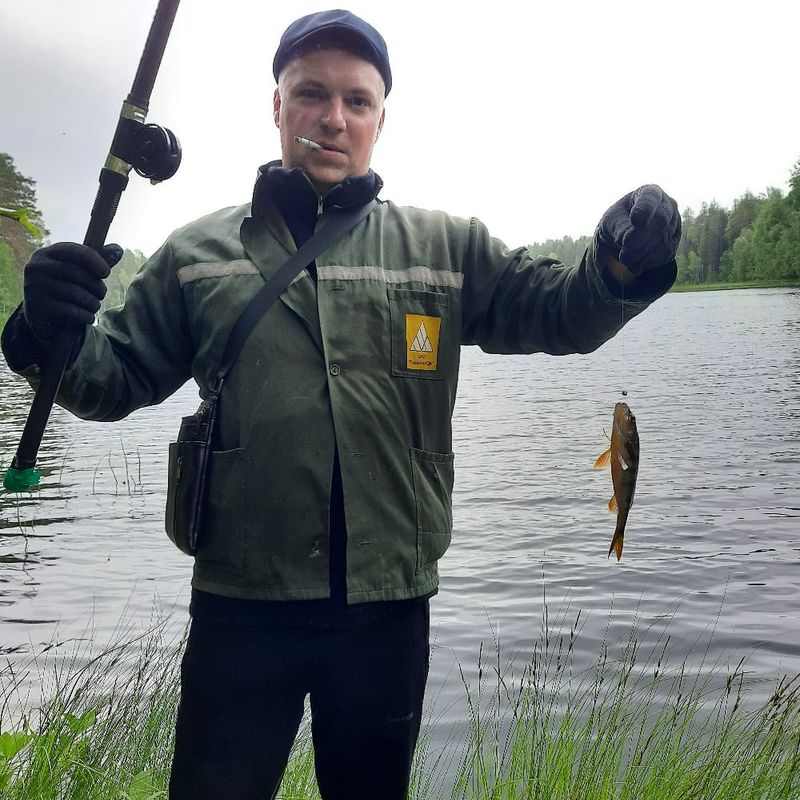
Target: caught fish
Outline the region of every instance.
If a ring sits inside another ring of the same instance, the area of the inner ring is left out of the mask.
[[[595,460],[594,468],[602,468],[610,465],[614,492],[608,504],[609,511],[617,514],[617,522],[608,555],[615,551],[618,562],[622,554],[625,527],[634,497],[639,464],[639,438],[635,417],[625,402],[619,402],[615,405],[610,447]]]

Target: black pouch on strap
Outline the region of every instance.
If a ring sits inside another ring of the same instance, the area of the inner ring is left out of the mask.
[[[208,488],[208,469],[215,429],[218,395],[214,393],[209,399],[202,402],[195,414],[182,418],[177,440],[169,444],[168,483],[166,513],[166,532],[175,545],[183,552],[189,555],[195,555],[203,522]]]

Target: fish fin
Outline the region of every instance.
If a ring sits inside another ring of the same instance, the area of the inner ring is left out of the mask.
[[[608,557],[610,557],[611,553],[615,552],[618,561],[622,560],[621,559],[623,548],[623,536],[617,533],[615,533],[610,546]]]
[[[608,503],[608,508],[609,512],[613,513],[617,513],[618,509],[618,505],[616,495],[612,495]]]
[[[598,457],[594,463],[594,468],[602,468],[607,467],[610,463],[611,451],[610,447]]]

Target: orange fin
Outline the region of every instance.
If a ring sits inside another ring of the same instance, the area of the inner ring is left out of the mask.
[[[623,548],[623,535],[615,534],[612,540],[608,555],[609,558],[611,554],[614,551],[619,562],[621,559]]]
[[[594,468],[602,468],[606,467],[610,464],[611,450],[610,446],[605,452],[598,456],[594,464]]]
[[[612,495],[612,496],[608,503],[608,508],[609,512],[614,513],[618,512],[618,505],[616,495]]]

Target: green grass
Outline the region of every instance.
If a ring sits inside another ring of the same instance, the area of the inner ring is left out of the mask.
[[[8,666],[0,675],[0,718],[3,722],[0,737],[0,796],[9,800],[66,800],[70,798],[85,800],[165,798],[178,691],[179,643],[164,643],[162,623],[143,635],[111,645],[99,655],[86,660],[78,648],[69,659],[43,668],[35,661],[25,667],[22,675]],[[30,712],[18,686],[29,686],[41,687],[43,700]]]
[[[747,708],[743,660],[731,671],[713,667],[702,677],[689,678],[686,660],[670,669],[668,639],[660,648],[643,657],[634,629],[626,646],[615,659],[605,645],[592,669],[573,675],[573,655],[578,627],[577,622],[566,635],[546,636],[537,646],[518,683],[512,689],[498,657],[491,670],[492,691],[486,703],[481,680],[475,689],[466,684],[470,711],[470,741],[451,797],[500,800],[711,800],[759,800],[800,798],[800,713],[799,678],[780,680],[767,704]]]
[[[410,796],[416,800],[522,800],[796,800],[800,795],[800,693],[797,680],[779,679],[767,703],[749,704],[743,661],[732,669],[712,667],[690,676],[687,661],[671,666],[668,640],[651,652],[642,654],[635,625],[626,644],[604,646],[590,669],[577,669],[574,646],[579,635],[579,614],[573,625],[543,623],[542,634],[524,665],[505,664],[497,642],[491,659],[479,652],[477,676],[462,675],[468,713],[466,738],[437,751],[424,731],[417,753]],[[165,642],[161,625],[141,637],[110,646],[104,653],[85,662],[79,655],[60,667],[47,666],[39,677],[44,699],[33,712],[20,694],[26,676],[5,668],[0,689],[0,796],[9,800],[149,800],[165,797],[178,692],[180,642]],[[302,730],[278,797],[288,800],[317,798],[308,728]]]
[[[685,292],[710,291],[715,291],[737,289],[768,288],[795,288],[800,287],[800,283],[796,280],[750,280],[752,281],[726,282],[690,283],[676,284],[671,287],[670,292],[680,293]]]

